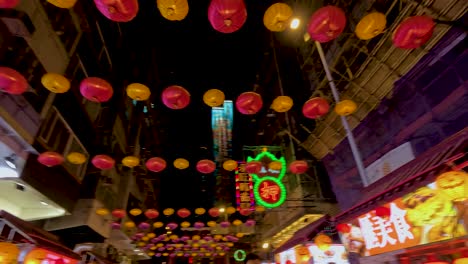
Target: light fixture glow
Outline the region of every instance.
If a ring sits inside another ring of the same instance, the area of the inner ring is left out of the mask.
[[[46,206],[50,205],[48,203],[44,201],[40,201],[41,204]]]
[[[297,29],[299,27],[300,23],[300,19],[296,18],[295,18],[291,20],[290,27],[292,29]]]
[[[19,177],[18,172],[14,169],[7,167],[0,167],[0,178],[17,178]]]
[[[269,248],[269,244],[270,243],[266,242],[264,244],[263,242],[262,248],[265,249]]]
[[[16,169],[15,156],[13,153],[12,155],[4,158],[4,160],[8,167],[13,168],[11,169]]]
[[[224,213],[225,212],[225,208],[223,207],[219,209],[220,214],[221,213]]]

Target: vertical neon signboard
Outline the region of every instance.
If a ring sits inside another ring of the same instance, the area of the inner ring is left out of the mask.
[[[246,209],[254,210],[255,203],[253,191],[253,186],[252,177],[246,172],[245,167],[246,164],[243,162],[238,165],[235,172],[236,176],[235,175],[236,189],[236,200],[237,210]]]
[[[266,150],[265,150],[254,158],[250,157],[247,158],[247,162],[254,161],[258,161],[263,164],[260,172],[256,174],[250,174],[255,183],[253,189],[255,200],[258,204],[268,208],[274,208],[283,204],[286,199],[287,193],[284,184],[281,182],[285,175],[287,169],[286,162],[284,157],[276,158],[276,156]],[[268,164],[274,161],[280,162],[282,165],[279,171],[272,170],[268,168]]]

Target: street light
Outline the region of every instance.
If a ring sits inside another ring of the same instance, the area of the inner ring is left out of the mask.
[[[219,210],[220,213],[224,213],[225,212],[225,208],[223,207],[222,206]]]
[[[300,19],[296,18],[295,18],[293,19],[292,19],[290,24],[290,28],[294,30],[298,28],[300,24]]]
[[[269,244],[270,243],[267,242],[263,243],[262,248],[264,249],[268,249],[269,248]]]

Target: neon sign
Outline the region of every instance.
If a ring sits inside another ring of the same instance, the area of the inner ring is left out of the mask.
[[[246,158],[248,162],[253,161],[258,161],[262,162],[266,160],[270,162],[276,161],[281,163],[281,170],[273,170],[267,167],[263,166],[260,172],[256,174],[251,174],[252,178],[255,183],[253,188],[254,192],[254,196],[257,203],[265,207],[270,208],[274,208],[279,206],[284,203],[287,195],[285,186],[281,181],[285,175],[287,169],[286,162],[284,157],[276,158],[276,156],[269,152],[266,149],[254,158],[250,157]]]
[[[248,209],[253,210],[255,205],[254,198],[253,189],[252,178],[245,170],[245,163],[239,163],[238,167],[237,167],[235,172],[236,176],[235,175],[236,187],[236,202],[238,210],[244,209]]]

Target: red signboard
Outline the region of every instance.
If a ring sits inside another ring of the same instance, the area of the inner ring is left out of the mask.
[[[269,180],[264,180],[258,185],[258,189],[257,190],[260,196],[265,202],[273,204],[279,201],[279,200],[281,196],[281,189],[277,183],[273,181]]]
[[[252,178],[245,170],[245,163],[239,163],[238,167],[235,172],[236,174],[235,178],[236,182],[236,202],[238,210],[245,209],[249,209],[254,210],[255,202],[254,203],[253,185]]]

